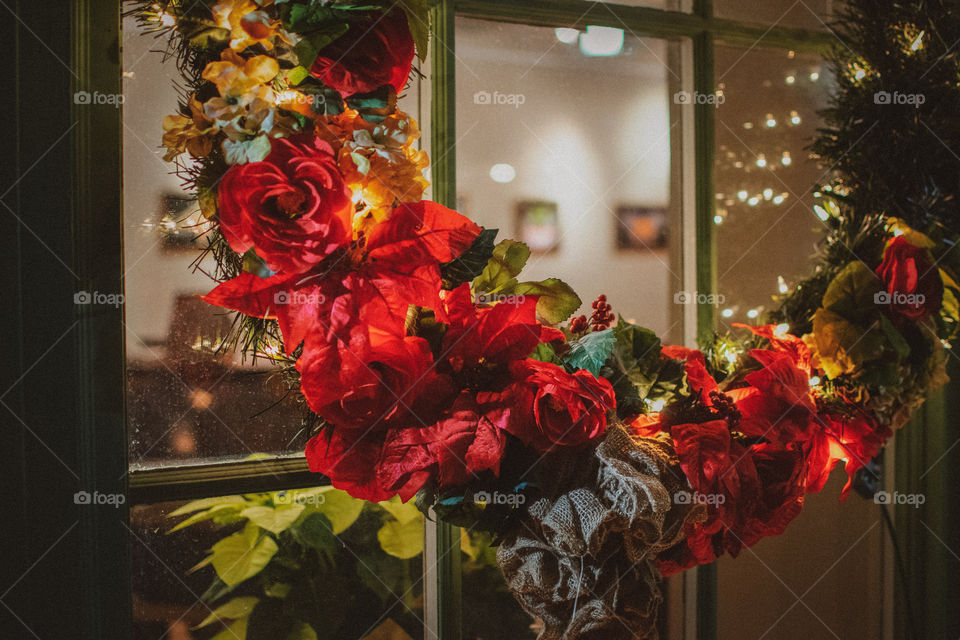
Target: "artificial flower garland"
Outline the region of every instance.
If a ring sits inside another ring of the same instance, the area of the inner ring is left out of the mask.
[[[502,240],[451,209],[423,199],[427,156],[416,148],[418,124],[396,107],[416,54],[425,55],[428,13],[422,1],[396,8],[385,1],[220,0],[186,4],[174,0],[138,6],[141,21],[176,38],[189,88],[179,113],[165,118],[163,144],[195,189],[202,212],[213,225],[208,242],[221,283],[203,299],[240,314],[236,339],[248,354],[269,355],[289,374],[321,427],[305,448],[310,468],[355,497],[380,502],[397,495],[458,524],[494,531],[502,538],[500,565],[523,606],[546,621],[543,639],[593,632],[645,635],[653,628],[657,578],[737,552],[779,532],[801,511],[805,494],[822,490],[830,472],[842,460],[851,481],[931,390],[945,381],[945,345],[958,327],[957,274],[944,257],[955,239],[921,232],[879,214],[867,222],[844,212],[842,187],[822,204],[832,221],[827,254],[813,275],[784,297],[770,324],[754,327],[748,349],[723,336],[703,351],[663,345],[652,332],[615,317],[605,297],[594,302],[592,315],[569,318],[582,302],[563,281],[522,282],[518,277],[530,251],[521,243]],[[544,582],[564,576],[552,591]]]

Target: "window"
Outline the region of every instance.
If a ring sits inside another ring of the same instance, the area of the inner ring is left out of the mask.
[[[799,15],[791,3],[767,3],[761,13],[732,2],[515,3],[502,0],[446,0],[435,9],[433,60],[422,68],[428,79],[409,94],[429,133],[435,198],[463,207],[470,216],[538,245],[537,269],[573,280],[586,296],[607,292],[622,311],[677,342],[748,317],[801,260],[774,253],[757,262],[737,261],[735,244],[771,234],[805,240],[788,248],[799,252],[814,239],[815,218],[776,217],[792,206],[807,214],[812,195],[800,138],[815,122],[819,57],[833,38],[823,25],[833,7],[811,4]],[[191,206],[159,157],[160,120],[175,98],[166,73],[149,51],[164,43],[133,35],[123,27],[123,88],[129,100],[120,115],[79,109],[80,152],[105,164],[78,163],[78,237],[57,236],[82,259],[75,287],[114,293],[124,277],[125,309],[75,309],[86,347],[76,350],[85,377],[71,378],[70,399],[77,397],[79,464],[78,482],[90,490],[128,479],[131,517],[118,527],[115,514],[79,510],[84,545],[133,550],[133,613],[138,628],[184,633],[210,613],[192,606],[211,580],[210,567],[186,574],[218,541],[247,531],[250,515],[220,526],[209,521],[166,536],[176,509],[194,499],[235,497],[252,502],[243,509],[279,509],[296,489],[330,492],[297,455],[307,434],[281,380],[264,367],[214,352],[230,322],[195,299],[208,286],[202,272],[191,274]],[[368,556],[393,565],[401,586],[378,592],[366,610],[378,625],[391,620],[413,638],[490,635],[488,610],[494,610],[515,638],[530,626],[496,587],[479,541],[428,521],[406,530],[421,541],[421,553],[403,559],[371,545]],[[703,568],[669,584],[664,637],[708,638],[717,636],[713,583],[734,594],[754,578],[762,585],[786,558],[758,548],[757,563]],[[120,72],[100,55],[110,49],[119,8],[78,2],[78,77],[73,88],[120,91]],[[89,627],[118,629],[130,610],[114,605],[131,597],[108,566],[84,566]],[[115,250],[121,240],[105,231],[94,212],[115,212],[120,173],[112,171],[122,124],[125,219],[122,268]],[[375,538],[382,527],[407,524],[384,507],[363,506],[357,520],[339,533]],[[40,395],[7,400],[22,423],[37,428],[45,408]],[[302,543],[314,505],[305,500],[295,519],[279,534]],[[762,152],[765,160],[795,172],[737,172]],[[723,308],[698,299],[698,293],[725,293],[737,308],[728,319]],[[823,632],[808,620],[786,618],[778,624],[809,636]],[[509,124],[523,127],[497,145],[488,138]],[[509,47],[511,66],[484,62]],[[573,124],[565,130],[549,129],[544,115]],[[317,598],[335,602],[339,594],[329,583]],[[587,199],[579,180],[602,190]],[[44,344],[54,345],[60,332],[43,332]],[[880,588],[850,581],[848,591]],[[728,620],[719,619],[720,637],[729,637]],[[23,316],[43,306],[32,296]],[[605,283],[597,274],[609,269],[619,274]],[[36,609],[27,623],[45,629]],[[52,440],[57,431],[37,431],[40,441]],[[112,360],[123,336],[126,355]],[[589,81],[591,96],[576,92]],[[43,453],[29,433],[23,439]],[[606,255],[607,267],[590,262]],[[763,77],[771,87],[753,86]]]

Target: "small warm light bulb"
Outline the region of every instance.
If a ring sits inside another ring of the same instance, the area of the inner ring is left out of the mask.
[[[721,313],[722,317],[727,318],[731,318],[734,314],[734,310],[731,308],[724,308]]]
[[[815,82],[819,80],[820,75],[818,71],[814,71],[810,73],[809,77],[811,81]]]
[[[910,46],[910,51],[915,52],[922,48],[923,44],[923,40],[925,33],[923,29],[913,41]]]
[[[791,118],[790,119],[791,124],[795,125],[799,125],[802,121],[797,111],[791,111],[790,114]]]
[[[756,162],[756,166],[763,168],[767,166],[767,161],[764,155],[762,154],[761,154],[757,157]]]
[[[756,309],[749,309],[746,314],[748,318],[753,319],[757,318],[759,315],[759,311]]]
[[[767,114],[766,118],[765,123],[768,128],[772,128],[776,126],[777,125],[777,121],[776,120],[772,114]]]
[[[713,220],[714,220],[715,225],[719,225],[723,223],[723,216],[719,215],[715,215]]]
[[[818,385],[821,381],[821,378],[818,376],[814,376],[810,378],[809,383],[811,387]]]
[[[157,19],[163,26],[168,27],[172,27],[176,25],[177,21],[175,16],[165,11],[160,11],[157,15]]]
[[[728,350],[724,356],[730,366],[733,367],[736,363],[738,358],[738,354],[732,350]]]
[[[779,195],[778,195],[773,198],[773,202],[775,205],[779,205],[783,203],[785,200],[786,196],[785,196],[781,194]]]
[[[561,42],[565,44],[572,44],[577,42],[580,34],[579,30],[571,28],[556,28],[555,31],[556,38]]]
[[[781,164],[784,166],[791,166],[792,160],[790,153],[786,151],[784,151],[781,158]]]
[[[489,173],[491,178],[498,183],[504,184],[512,182],[516,177],[516,170],[512,165],[505,163],[499,163],[492,166]]]
[[[774,328],[773,335],[780,339],[784,339],[788,334],[789,328],[789,324],[785,323],[781,323]],[[782,276],[781,279],[782,282]]]
[[[652,401],[647,401],[646,404],[653,412],[658,413],[662,411],[666,405],[666,399],[662,398]]]
[[[785,79],[785,83],[788,85],[792,85],[796,83],[796,79],[794,75],[787,75]]]
[[[745,190],[741,190],[737,192],[737,198],[742,202],[747,200],[749,193]]]
[[[778,278],[778,290],[780,294],[785,294],[789,292],[789,287],[781,274]],[[785,326],[784,324],[780,326]]]
[[[865,70],[861,68],[857,68],[854,75],[855,80],[859,81],[863,80],[866,76],[866,72]]]
[[[763,190],[763,196],[765,200],[770,200],[773,196],[773,191],[771,188],[767,188]]]
[[[753,124],[752,122],[746,122],[743,124],[743,128],[747,130],[748,130],[752,129],[754,125]]]
[[[747,202],[749,206],[755,206],[760,202],[760,198],[753,196]]]

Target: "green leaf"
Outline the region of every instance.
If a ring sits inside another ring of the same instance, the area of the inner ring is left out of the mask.
[[[482,273],[492,255],[494,248],[494,241],[498,233],[498,229],[483,229],[467,250],[459,257],[449,262],[440,265],[440,271],[443,283],[443,289],[452,290],[464,283],[473,280]]]
[[[292,587],[289,583],[280,582],[276,582],[264,588],[264,593],[267,597],[283,599],[289,594]]]
[[[484,293],[495,293],[505,286],[516,282],[515,278],[521,271],[530,256],[530,251],[526,244],[514,240],[506,239],[497,244],[483,271],[472,281],[472,287],[475,292]]]
[[[279,534],[289,528],[298,518],[305,507],[301,504],[294,503],[281,505],[275,507],[267,506],[252,507],[241,512],[241,516],[248,518],[254,524],[275,534]]]
[[[308,69],[312,66],[322,49],[346,33],[349,29],[349,25],[345,23],[340,23],[329,25],[306,34],[302,31],[292,30],[304,36],[293,48],[294,53],[297,57],[298,65]]]
[[[516,295],[538,295],[536,310],[538,316],[545,322],[549,324],[558,324],[566,320],[583,304],[580,298],[570,286],[561,280],[554,278],[549,278],[539,282],[527,282],[519,283],[510,290],[504,289],[505,293]]]
[[[548,343],[539,343],[529,357],[532,359],[544,362],[548,362],[559,365],[563,363],[557,355],[553,346]]]
[[[893,324],[886,315],[881,314],[880,319],[880,326],[889,343],[900,359],[905,359],[910,355],[911,349],[903,335]]]
[[[413,38],[417,55],[421,61],[425,60],[427,56],[430,31],[430,12],[427,0],[405,0],[401,5],[407,15],[407,22]]]
[[[246,640],[248,623],[249,618],[245,617],[237,620],[231,624],[228,628],[215,635],[211,640]]]
[[[324,551],[331,552],[337,548],[337,540],[330,521],[323,513],[313,512],[308,515],[291,530],[295,538],[304,546]]]
[[[401,523],[404,524],[414,520],[422,520],[423,516],[422,512],[417,508],[414,502],[402,503],[398,497],[393,497],[391,500],[377,503],[377,506],[388,512],[394,518]]]
[[[285,72],[285,76],[287,83],[291,86],[297,86],[310,75],[308,68],[302,65],[299,65]]]
[[[415,557],[423,552],[423,524],[422,519],[413,519],[404,523],[394,520],[386,522],[377,533],[377,537],[384,552],[392,556],[402,559],[409,559]]]
[[[248,524],[244,530],[218,541],[211,549],[213,556],[212,563],[217,574],[225,584],[232,587],[257,574],[262,571],[278,551],[277,543],[269,536],[261,536],[259,526]]]
[[[287,635],[285,640],[317,640],[318,636],[311,626],[309,624],[301,622],[297,624],[293,630]]]
[[[232,520],[239,520],[240,515],[240,511],[246,503],[244,502],[240,504],[225,504],[217,505],[205,511],[198,512],[174,526],[166,533],[169,534],[206,520],[215,519],[221,522]]]
[[[169,513],[167,517],[175,517],[222,505],[232,505],[245,506],[247,502],[243,496],[237,495],[225,496],[201,499],[192,501]]]
[[[823,307],[840,315],[852,322],[857,322],[876,313],[878,309],[874,296],[883,289],[880,279],[865,265],[859,261],[853,261],[841,270],[830,283],[824,295],[822,302]]]
[[[194,628],[201,628],[218,621],[226,622],[230,620],[235,620],[249,616],[257,602],[259,602],[259,598],[250,596],[251,597],[240,597],[234,598],[228,602],[216,608],[199,624]]]
[[[317,500],[315,505],[309,508],[323,514],[331,524],[333,534],[338,535],[350,527],[359,517],[366,503],[362,500],[354,498],[345,492],[331,487],[326,487],[322,494],[323,501]]]
[[[617,338],[611,328],[600,331],[595,331],[587,334],[573,343],[570,351],[564,360],[575,368],[587,370],[595,376],[599,376],[600,370],[610,356]]]

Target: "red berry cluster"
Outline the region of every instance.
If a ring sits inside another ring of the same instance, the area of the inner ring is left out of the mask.
[[[590,330],[587,318],[585,315],[580,315],[572,320],[569,326],[571,333],[576,334],[583,334]]]
[[[612,307],[607,301],[606,295],[602,294],[592,304],[593,312],[590,319],[590,323],[595,331],[600,331],[609,328],[614,319],[612,312],[611,314]]]
[[[712,403],[712,407],[715,412],[722,417],[727,420],[730,429],[735,429],[739,424],[742,416],[731,397],[724,393],[716,391],[711,391],[709,395]]]

